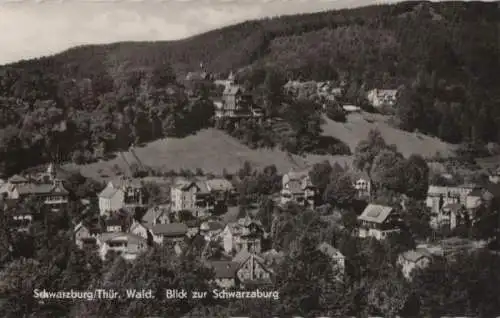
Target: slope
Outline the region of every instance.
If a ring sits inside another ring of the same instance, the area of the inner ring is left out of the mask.
[[[434,137],[424,135],[420,133],[412,133],[400,130],[393,127],[387,123],[388,117],[376,114],[360,113],[349,114],[346,123],[341,123],[325,118],[325,126],[323,124],[324,134],[336,137],[346,143],[353,151],[359,141],[365,139],[371,129],[378,129],[388,144],[395,144],[400,152],[405,156],[413,154],[419,154],[425,157],[431,157],[439,153],[444,156],[449,156],[453,154],[454,146],[444,142]]]
[[[188,169],[192,171],[200,167],[206,173],[221,174],[224,168],[229,172],[235,172],[240,169],[245,161],[249,161],[254,167],[259,168],[274,164],[280,172],[285,172],[292,168],[297,169],[302,169],[322,160],[328,160],[337,161],[342,164],[350,162],[350,157],[337,156],[312,156],[302,157],[288,154],[279,150],[263,149],[251,149],[243,145],[237,140],[218,130],[209,129],[198,132],[198,134],[181,139],[175,138],[162,139],[149,143],[143,147],[134,150],[144,165],[166,172],[171,170],[178,171],[182,169]],[[114,166],[117,165],[123,173],[128,171],[128,167],[120,155],[112,160],[83,165],[67,164],[66,168],[79,170],[84,176],[99,180],[105,180],[117,176]],[[130,155],[126,151],[125,155],[128,159]]]

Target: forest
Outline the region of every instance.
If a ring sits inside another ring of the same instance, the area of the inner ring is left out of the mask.
[[[0,172],[8,175],[30,166],[53,160],[86,162],[105,157],[109,152],[167,136],[181,137],[211,125],[209,118],[212,111],[211,92],[205,87],[187,89],[182,80],[187,72],[198,70],[201,61],[212,74],[224,76],[231,70],[237,71],[237,79],[255,92],[264,92],[264,107],[276,108],[275,93],[266,92],[265,84],[270,73],[279,73],[283,79],[332,80],[344,85],[349,95],[358,102],[370,88],[400,88],[400,94],[396,114],[397,123],[401,129],[434,135],[449,142],[485,144],[491,142],[499,142],[500,134],[498,130],[500,90],[498,75],[500,60],[498,25],[500,11],[495,3],[464,2],[454,3],[405,2],[393,5],[384,5],[281,17],[245,22],[178,41],[164,42],[132,42],[76,47],[56,55],[37,59],[21,61],[0,67]],[[296,132],[303,131],[307,123],[302,122]],[[301,112],[288,112],[288,117],[293,117]],[[294,117],[290,122],[293,127],[297,121]]]

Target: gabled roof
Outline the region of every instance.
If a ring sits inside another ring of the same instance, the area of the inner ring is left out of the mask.
[[[49,184],[40,184],[30,183],[28,184],[19,185],[15,186],[15,188],[20,195],[27,195],[31,194],[38,195],[44,195],[54,193],[66,195],[64,194],[68,194],[68,191],[61,186],[57,185]]]
[[[122,225],[122,221],[120,219],[116,218],[109,218],[104,221],[106,227],[111,226],[120,226]]]
[[[117,192],[122,191],[121,189],[112,187],[113,186],[108,186],[100,192],[98,196],[101,198],[111,199]]]
[[[210,191],[229,191],[234,189],[233,185],[227,179],[221,178],[215,178],[206,181],[207,186]]]
[[[184,178],[180,178],[176,180],[172,186],[174,188],[181,189],[179,190],[185,191],[187,190],[194,185],[194,186],[198,186],[196,182],[194,181],[188,180]]]
[[[448,210],[454,213],[456,213],[462,209],[466,208],[461,204],[459,203],[450,203],[443,206],[444,211],[445,210]]]
[[[238,93],[242,92],[242,90],[241,86],[237,85],[230,85],[226,86],[223,92],[224,95],[234,95]]]
[[[142,216],[142,221],[148,225],[153,225],[155,222],[162,214],[171,212],[170,211],[170,206],[168,205],[158,205],[160,206],[155,206],[147,210],[147,211],[143,217]]]
[[[208,263],[207,261],[207,266],[213,269],[215,274],[215,278],[220,278],[218,279],[227,278],[235,278],[236,276],[237,271],[239,268],[240,264],[237,263],[232,261],[209,261]]]
[[[379,223],[379,224],[385,222],[388,217],[393,210],[393,208],[391,207],[381,205],[373,204],[369,204],[358,218],[358,220],[366,221],[370,222]]]
[[[407,251],[401,254],[401,256],[406,260],[415,263],[419,261],[420,259],[425,258],[429,258],[432,256],[431,255],[427,250],[423,249],[418,249],[414,250]]]
[[[152,230],[155,235],[170,236],[183,236],[188,232],[188,228],[185,224],[181,223],[170,223],[168,224],[159,224],[152,226]]]
[[[116,179],[109,182],[108,185],[110,185],[114,188],[117,189],[121,189],[129,187],[139,189],[143,187],[141,182],[139,180],[132,178],[133,179],[127,178],[122,177],[117,179]]]
[[[265,264],[265,260],[256,254],[248,252],[246,249],[242,249],[236,254],[232,260],[234,262],[240,265],[240,266],[246,262],[249,258],[254,257],[257,261],[263,265]]]
[[[11,183],[20,183],[27,182],[29,181],[25,178],[21,176],[16,174],[7,180]]]
[[[200,226],[200,230],[205,231],[214,231],[223,230],[225,225],[220,222],[214,221],[205,221],[207,222],[203,222]]]
[[[210,191],[207,185],[206,180],[200,180],[195,182],[196,185],[200,194],[209,194],[210,192]]]
[[[131,233],[117,232],[111,233],[107,232],[109,233],[102,233],[100,237],[100,240],[107,243],[114,241],[121,241],[123,240],[129,242],[127,243],[137,244],[144,243],[148,242],[142,237]]]
[[[349,174],[354,181],[360,180],[362,179],[367,181],[371,181],[369,176],[368,173],[362,171],[356,170],[351,170],[353,171],[349,171]]]

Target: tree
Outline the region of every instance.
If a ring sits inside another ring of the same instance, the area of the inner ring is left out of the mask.
[[[371,172],[372,165],[375,158],[382,150],[387,149],[392,147],[387,145],[381,134],[379,130],[373,130],[373,129],[369,131],[367,139],[360,141],[356,147],[354,153],[354,164],[356,168],[362,171]]]
[[[401,154],[390,150],[381,150],[373,160],[370,174],[373,182],[377,187],[402,193],[404,193],[405,183],[404,185],[405,167],[405,160]]]
[[[372,308],[376,311],[377,314],[381,314],[385,317],[392,318],[397,316],[405,306],[409,296],[410,290],[404,280],[399,274],[396,268],[393,268],[388,275],[384,275],[379,279],[372,283],[368,293],[368,302]]]
[[[263,85],[263,92],[265,103],[266,116],[276,116],[280,106],[283,101],[283,86],[286,82],[282,74],[275,69],[266,69],[266,74]]]
[[[407,160],[405,164],[404,173],[406,193],[409,197],[422,200],[426,197],[429,184],[429,168],[426,162],[422,156],[418,155],[412,154]]]
[[[309,172],[309,176],[311,180],[311,182],[316,188],[321,195],[324,192],[330,182],[331,175],[332,171],[332,167],[329,161],[326,160],[322,162],[314,164],[312,168]]]
[[[337,206],[343,208],[351,206],[356,196],[357,192],[352,183],[350,176],[345,174],[337,178],[332,179],[326,188],[324,192],[324,201],[332,205]]]

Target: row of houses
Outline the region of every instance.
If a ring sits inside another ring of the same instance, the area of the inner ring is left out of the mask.
[[[328,100],[337,101],[344,93],[344,89],[335,85],[334,81],[315,82],[317,81],[305,81],[305,82],[290,80],[283,87],[285,91],[293,95],[297,95],[301,92]],[[367,92],[366,98],[371,105],[375,108],[379,108],[387,106],[390,107],[394,107],[397,101],[398,91],[397,89],[380,89],[376,88]],[[359,109],[351,107],[346,107],[351,111]]]

